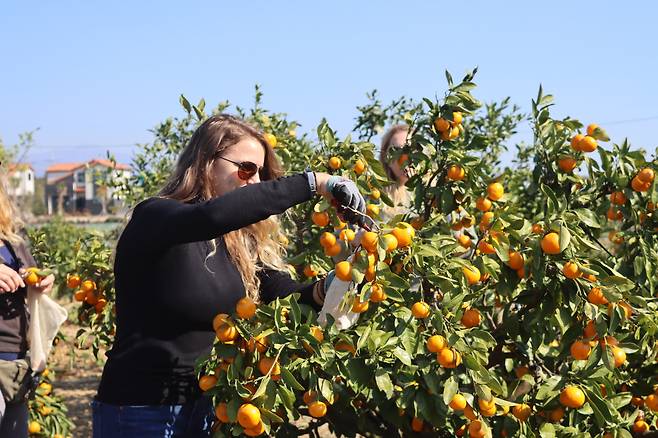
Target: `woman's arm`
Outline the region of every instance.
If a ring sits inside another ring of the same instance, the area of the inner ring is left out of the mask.
[[[289,274],[283,271],[268,269],[260,270],[258,274],[261,281],[261,285],[260,289],[261,295],[261,300],[266,303],[273,301],[277,298],[282,298],[297,292],[302,294],[298,302],[309,305],[318,311],[322,308],[324,297],[324,281],[322,280],[307,284],[300,283],[292,279]]]
[[[281,213],[293,206],[311,199],[312,195],[307,179],[303,174],[291,176],[249,185],[234,190],[218,198],[195,204],[189,204],[175,200],[162,198],[152,198],[137,206],[130,223],[124,232],[123,238],[129,239],[133,248],[148,250],[165,248],[172,245],[198,241],[206,241]]]

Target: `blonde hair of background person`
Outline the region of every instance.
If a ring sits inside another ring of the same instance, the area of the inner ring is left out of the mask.
[[[266,179],[276,179],[283,175],[283,171],[271,148],[256,129],[244,121],[231,117],[228,124],[223,117],[211,122],[207,130],[197,130],[191,139],[189,146],[184,149],[172,174],[158,196],[184,202],[209,200],[222,194],[212,192],[214,186],[210,178],[213,163],[212,156],[221,154],[226,148],[244,137],[257,138],[265,150],[265,160],[263,169],[270,172]],[[263,267],[282,271],[290,271],[289,267],[283,260],[284,248],[278,239],[281,230],[277,216],[272,217],[224,235],[224,239],[230,255],[243,281],[247,296],[256,302],[260,302],[259,295],[260,280],[255,273],[260,262]],[[206,258],[212,257],[217,249],[217,241],[210,241],[213,249]],[[222,145],[219,150],[216,145]]]
[[[19,232],[23,226],[23,222],[19,219],[18,212],[9,198],[7,194],[5,185],[6,179],[5,173],[0,168],[0,238],[4,239],[13,244],[21,243],[23,239],[20,237]]]
[[[412,202],[412,196],[405,185],[409,178],[406,170],[401,167],[397,159],[392,159],[392,149],[404,146],[406,142],[409,129],[408,125],[400,124],[392,127],[386,132],[382,138],[379,159],[385,169],[387,176],[393,183],[384,189],[386,194],[394,204],[394,208],[384,205],[383,209],[383,215],[390,218],[396,215],[403,214],[408,212]]]

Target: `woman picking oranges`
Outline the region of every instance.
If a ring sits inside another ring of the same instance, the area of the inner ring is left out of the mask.
[[[209,436],[213,413],[209,398],[202,398],[194,370],[195,360],[210,351],[214,339],[213,318],[220,313],[230,313],[245,295],[255,302],[267,302],[299,291],[300,301],[319,309],[324,299],[323,280],[306,286],[293,281],[285,271],[276,215],[319,194],[346,208],[342,220],[359,223],[365,210],[365,202],[352,181],[321,173],[310,172],[282,177],[280,166],[271,147],[260,132],[239,119],[223,114],[208,119],[198,128],[181,154],[173,173],[158,195],[137,205],[118,242],[115,265],[117,324],[115,344],[109,353],[94,406],[94,438],[120,437]]]
[[[20,235],[22,223],[18,218],[18,213],[7,194],[3,182],[2,174],[0,172],[0,360],[14,363],[18,367],[17,361],[24,360],[28,348],[27,335],[29,316],[26,303],[28,288],[38,293],[49,293],[52,289],[55,278],[52,274],[41,278],[26,270],[25,267],[33,267],[35,262],[24,240]],[[28,406],[26,397],[11,397],[0,390],[0,437],[28,437]],[[19,368],[13,369],[6,362],[0,371],[9,373],[2,380],[14,379]],[[25,378],[31,378],[31,374],[27,373]]]

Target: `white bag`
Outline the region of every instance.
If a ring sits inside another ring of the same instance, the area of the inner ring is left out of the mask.
[[[341,311],[340,306],[346,293],[350,288],[350,282],[343,281],[334,276],[329,285],[325,298],[323,306],[319,313],[318,322],[322,327],[326,326],[327,320],[327,314],[331,315],[335,321],[335,325],[340,331],[348,328],[358,320],[359,314],[351,311],[351,306],[346,304]],[[347,260],[352,261],[353,255]]]
[[[36,372],[45,370],[48,356],[54,339],[58,332],[59,328],[67,318],[67,311],[48,296],[45,294],[28,290],[28,306],[30,314],[30,321],[28,330],[29,350],[29,354],[31,369]]]

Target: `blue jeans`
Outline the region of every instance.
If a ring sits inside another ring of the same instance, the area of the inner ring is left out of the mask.
[[[93,420],[93,438],[195,438],[210,437],[214,414],[210,398],[203,397],[196,401],[181,405],[118,406],[95,401],[92,402]]]

